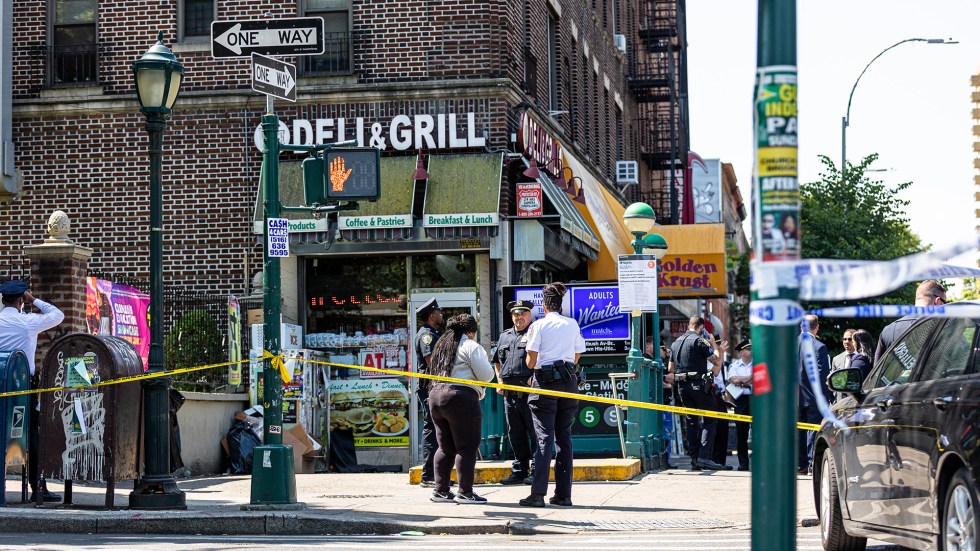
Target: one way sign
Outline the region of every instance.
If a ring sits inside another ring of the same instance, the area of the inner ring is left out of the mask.
[[[252,53],[252,89],[256,91],[282,99],[294,102],[296,101],[296,66],[273,58]]]
[[[272,19],[233,21],[214,21],[211,28],[212,42],[212,56],[217,58],[226,57],[247,57],[254,53],[269,55],[315,55],[324,53],[324,26],[323,19],[319,17]]]

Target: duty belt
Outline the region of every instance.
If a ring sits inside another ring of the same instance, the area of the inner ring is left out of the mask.
[[[694,382],[704,376],[708,372],[696,372],[688,371],[690,372],[676,373],[675,376],[675,380],[678,382]]]

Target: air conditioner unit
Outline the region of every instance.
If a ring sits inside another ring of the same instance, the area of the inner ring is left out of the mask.
[[[621,52],[626,53],[626,39],[625,35],[619,34],[614,34],[614,44],[615,48],[621,51]]]
[[[638,184],[638,162],[634,160],[627,161],[625,160],[616,160],[616,182],[619,184]]]

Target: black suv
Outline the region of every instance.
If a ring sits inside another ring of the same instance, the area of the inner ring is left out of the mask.
[[[825,550],[863,550],[868,537],[918,549],[976,551],[980,525],[980,504],[978,500],[980,405],[980,319],[926,317],[917,320],[883,355],[863,382],[859,369],[841,369],[830,374],[829,387],[846,395],[831,408],[842,427],[825,420],[814,447],[814,494]]]

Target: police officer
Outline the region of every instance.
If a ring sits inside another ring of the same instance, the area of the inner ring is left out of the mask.
[[[705,320],[699,316],[692,316],[689,321],[688,331],[673,343],[668,373],[674,374],[674,381],[679,384],[679,390],[684,407],[702,410],[715,410],[715,398],[712,393],[711,380],[721,371],[721,358],[704,330]],[[687,441],[692,462],[692,470],[710,469],[721,470],[725,467],[712,459],[717,420],[711,417],[687,416]],[[709,376],[708,363],[713,366]]]
[[[545,316],[532,324],[528,330],[527,355],[526,365],[534,371],[531,387],[573,393],[578,393],[578,376],[577,361],[585,349],[585,343],[576,320],[561,315],[562,299],[567,290],[562,283],[556,282],[544,286],[542,293]],[[544,497],[547,492],[553,445],[557,453],[555,459],[555,492],[548,503],[561,506],[572,506],[571,493],[573,466],[571,431],[579,400],[570,398],[561,398],[532,394],[528,400],[536,437],[537,447],[534,457],[534,471],[531,495],[519,501],[520,506],[545,507]]]
[[[443,315],[437,301],[434,297],[417,309],[416,313],[422,325],[416,334],[414,343],[417,362],[417,373],[428,373],[428,368],[432,353],[440,336],[439,330],[443,323]],[[429,381],[425,379],[417,379],[416,395],[422,412],[422,470],[420,487],[435,488],[433,461],[434,454],[438,446],[428,404],[429,386]]]
[[[526,347],[528,339],[527,330],[530,324],[533,303],[525,300],[508,302],[507,307],[511,314],[513,326],[500,335],[492,360],[496,371],[498,380],[504,384],[527,387],[533,372],[526,364]],[[508,436],[515,458],[512,464],[512,474],[499,482],[504,485],[521,484],[529,476],[529,465],[532,459],[531,444],[536,441],[531,414],[528,404],[528,394],[524,392],[505,391],[498,389],[498,393],[504,395],[504,411],[508,429]]]

